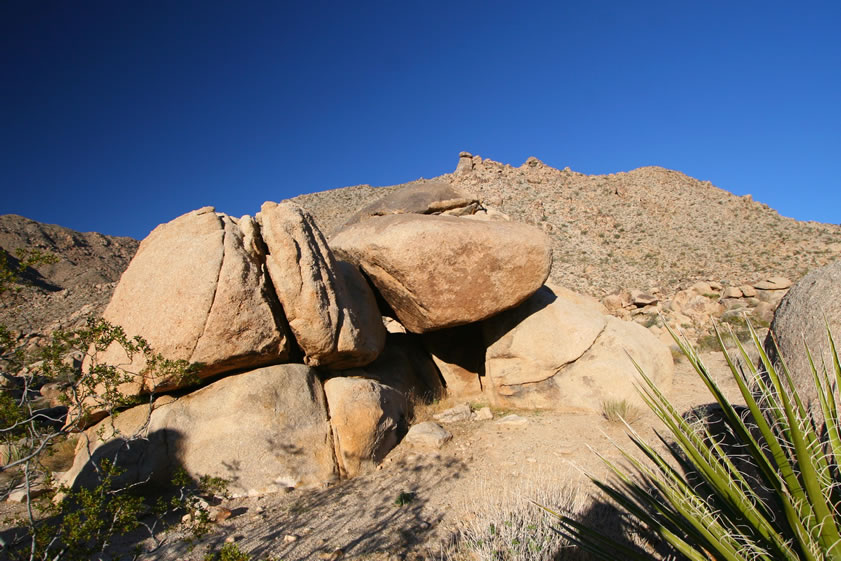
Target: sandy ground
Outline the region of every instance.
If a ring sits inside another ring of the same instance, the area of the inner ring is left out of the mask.
[[[233,511],[230,518],[213,526],[210,534],[193,544],[180,539],[178,532],[171,533],[164,545],[141,558],[152,560],[202,560],[209,551],[217,551],[228,539],[253,560],[356,559],[377,561],[435,559],[447,558],[442,551],[455,545],[460,530],[506,496],[537,510],[528,500],[563,502],[549,506],[584,508],[595,490],[583,472],[604,476],[607,472],[595,452],[617,461],[621,456],[614,443],[630,447],[625,427],[595,414],[564,415],[549,412],[515,411],[528,421],[520,426],[504,426],[498,419],[512,411],[495,411],[495,420],[469,421],[445,425],[454,438],[440,449],[423,449],[402,443],[389,454],[374,473],[316,489],[298,490],[261,497],[225,500],[221,505]],[[679,410],[685,411],[713,400],[686,359],[678,360],[670,398]],[[704,353],[701,358],[728,394],[738,402],[738,390],[720,353]],[[633,427],[652,441],[659,422],[651,412],[642,410]],[[130,539],[123,542],[127,549],[138,542]],[[153,543],[148,540],[140,544],[148,549]],[[468,552],[466,559],[482,557]]]

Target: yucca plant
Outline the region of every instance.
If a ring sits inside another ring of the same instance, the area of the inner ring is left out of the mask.
[[[648,460],[642,460],[623,450],[622,454],[630,465],[627,469],[603,458],[615,477],[608,482],[591,477],[594,483],[623,510],[627,520],[656,538],[666,551],[661,556],[699,561],[724,560],[841,560],[841,496],[838,460],[841,456],[838,389],[841,385],[841,367],[831,331],[826,327],[832,364],[817,366],[806,348],[813,380],[818,390],[819,414],[809,411],[798,394],[786,363],[772,364],[752,326],[748,326],[762,366],[756,367],[741,343],[734,340],[742,360],[737,363],[725,348],[720,331],[716,330],[725,357],[747,407],[736,407],[727,399],[689,343],[673,337],[717,401],[727,430],[738,441],[737,452],[726,443],[721,433],[684,417],[641,370],[643,398],[665,425],[672,438],[668,440],[658,435],[666,450],[660,453],[628,426],[630,438]],[[600,559],[650,560],[652,556],[631,543],[617,543],[569,516],[553,513],[559,518],[559,530],[573,543]]]

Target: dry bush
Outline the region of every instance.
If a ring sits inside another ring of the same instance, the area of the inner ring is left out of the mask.
[[[580,513],[589,501],[588,497],[581,495],[576,488],[553,483],[563,477],[547,477],[521,479],[514,488],[501,489],[491,485],[469,497],[459,510],[472,513],[472,517],[461,522],[457,535],[452,544],[443,551],[441,557],[442,561],[546,561],[556,559],[582,561],[590,558],[570,548],[568,543],[553,527],[558,522],[533,503],[550,504],[560,511]]]

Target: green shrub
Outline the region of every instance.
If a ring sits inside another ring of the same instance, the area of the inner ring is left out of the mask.
[[[608,483],[593,477],[594,484],[627,513],[628,520],[660,539],[666,557],[699,561],[763,559],[770,560],[810,560],[841,559],[841,476],[837,460],[841,459],[841,437],[838,388],[841,384],[841,368],[832,335],[827,330],[832,353],[831,373],[824,364],[819,371],[808,355],[825,425],[817,430],[784,364],[777,369],[768,358],[754,330],[748,325],[763,368],[756,368],[742,345],[737,342],[741,367],[725,349],[724,354],[750,413],[744,415],[726,398],[692,347],[675,339],[720,406],[725,426],[737,443],[737,455],[718,431],[713,433],[704,425],[685,419],[644,373],[643,398],[666,426],[674,442],[664,442],[667,452],[660,452],[631,430],[630,437],[648,461],[643,461],[623,450],[623,454],[634,470],[624,469],[605,459],[616,479]],[[600,559],[649,560],[652,556],[636,546],[612,540],[570,516],[558,515],[561,532],[573,542]],[[722,336],[718,334],[719,344],[724,347]]]
[[[52,474],[57,454],[66,459],[73,457],[69,444],[87,428],[93,409],[113,414],[140,401],[120,394],[119,386],[133,380],[134,375],[114,366],[97,362],[97,353],[113,344],[121,346],[129,358],[141,355],[146,359],[147,371],[157,377],[190,379],[197,365],[168,360],[154,353],[142,338],[129,338],[121,328],[100,319],[90,319],[82,329],[54,332],[49,341],[35,353],[23,349],[9,330],[0,324],[0,368],[5,384],[0,390],[0,501],[22,491],[25,514],[12,522],[15,526],[6,535],[2,558],[74,561],[107,557],[114,537],[145,527],[154,538],[162,529],[162,520],[176,512],[188,511],[194,518],[207,521],[206,502],[198,498],[204,494],[219,491],[222,482],[205,478],[197,484],[182,478],[171,501],[161,501],[152,511],[157,519],[148,524],[141,519],[150,511],[136,485],[120,486],[117,482],[124,470],[117,463],[117,455],[144,436],[140,434],[120,434],[125,444],[108,457],[90,464],[98,476],[96,486],[74,490],[54,485]],[[16,261],[0,248],[0,296],[17,293],[26,282],[23,275],[28,267],[55,262],[57,258],[35,251],[19,251]],[[38,390],[46,382],[61,382],[65,390],[60,400],[65,409],[48,407]],[[76,368],[68,356],[80,353],[87,358],[83,369]],[[153,396],[145,396],[151,410]]]
[[[227,543],[217,552],[209,553],[204,556],[203,561],[249,561],[251,556],[241,551],[237,545],[233,543]]]

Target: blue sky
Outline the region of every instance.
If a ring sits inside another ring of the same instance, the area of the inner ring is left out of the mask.
[[[841,223],[841,2],[623,2],[615,1],[561,2],[296,2],[139,0],[122,2],[5,0],[0,6],[0,211],[83,230],[142,238],[157,224],[206,204],[233,215],[254,214],[264,200],[280,200],[302,193],[363,183],[389,185],[453,171],[460,149],[517,166],[532,154],[552,166],[590,173],[610,173],[653,164],[676,169],[740,195],[749,193],[789,217]]]

